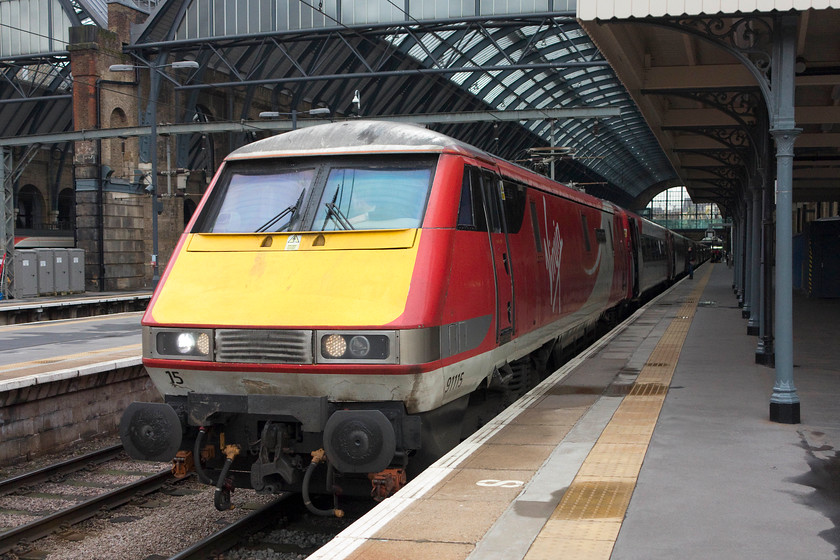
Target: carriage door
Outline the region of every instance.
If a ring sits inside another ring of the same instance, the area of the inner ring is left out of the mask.
[[[495,271],[497,322],[497,339],[501,344],[511,340],[514,331],[515,311],[513,270],[508,235],[503,208],[503,196],[502,183],[498,175],[486,170],[481,170],[480,177],[491,248],[493,255]]]

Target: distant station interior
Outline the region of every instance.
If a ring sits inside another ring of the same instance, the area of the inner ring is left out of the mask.
[[[6,301],[58,294],[152,289],[223,157],[255,139],[333,120],[364,118],[403,121],[428,127],[633,211],[712,247],[715,260],[731,267],[733,299],[742,309],[744,328],[756,340],[755,361],[777,369],[770,416],[782,422],[798,422],[799,406],[793,381],[793,293],[814,299],[840,298],[840,37],[840,12],[824,3],[803,10],[777,0],[772,11],[745,10],[739,2],[713,2],[717,9],[693,13],[687,1],[681,10],[636,10],[617,2],[451,0],[447,1],[165,0],[158,1],[50,0],[3,0],[0,4],[0,177],[5,193],[0,217],[3,251],[2,294]],[[41,262],[74,267],[67,286],[38,280]]]

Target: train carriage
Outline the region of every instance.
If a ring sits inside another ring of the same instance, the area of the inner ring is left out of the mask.
[[[552,370],[562,352],[593,331],[597,322],[669,277],[666,231],[609,203],[568,188],[443,135],[411,125],[357,120],[303,129],[249,144],[226,158],[181,239],[142,321],[144,363],[165,403],[132,403],[121,422],[121,438],[136,458],[166,460],[178,454],[176,465],[195,465],[202,479],[217,485],[216,506],[225,509],[234,486],[249,486],[261,491],[330,491],[337,479],[345,491],[360,483],[380,498],[399,487],[407,469],[424,467]]]

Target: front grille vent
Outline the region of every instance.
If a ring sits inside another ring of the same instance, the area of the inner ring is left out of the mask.
[[[312,330],[232,329],[217,329],[216,334],[216,361],[221,362],[256,363],[289,364],[313,364],[312,339]]]

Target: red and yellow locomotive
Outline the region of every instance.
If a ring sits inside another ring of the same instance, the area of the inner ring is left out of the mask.
[[[375,489],[398,487],[406,469],[421,468],[443,454],[491,413],[529,389],[555,365],[561,354],[593,331],[599,320],[622,309],[649,290],[678,276],[686,240],[609,203],[576,191],[448,137],[413,125],[356,120],[298,130],[246,145],[226,158],[176,249],[142,321],[144,364],[165,402],[131,404],[121,422],[121,438],[135,458],[194,462],[202,480],[217,485],[217,508],[228,508],[230,489],[245,485],[263,491],[351,489],[357,481]],[[324,449],[328,468],[315,469],[321,458]]]

